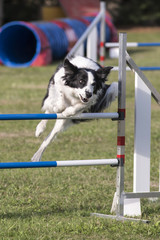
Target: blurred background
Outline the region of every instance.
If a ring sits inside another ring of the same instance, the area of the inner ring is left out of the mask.
[[[0,0],[0,24],[1,28],[0,35],[0,63],[10,67],[18,67],[37,66],[48,65],[54,61],[63,59],[72,48],[84,32],[100,11],[100,0],[16,0]],[[129,0],[106,0],[106,13],[105,20],[106,24],[105,35],[105,42],[118,42],[118,31],[128,29],[136,28],[137,33],[139,27],[143,28],[147,27],[160,26],[160,0]],[[98,35],[97,49],[93,47],[99,56],[100,40],[100,24],[97,24]],[[118,56],[118,52],[109,48],[109,56],[114,58]],[[86,42],[84,42],[84,52],[87,52]]]
[[[92,12],[98,11],[99,7],[99,1],[97,0],[84,1],[70,0],[9,0],[0,0],[0,26],[8,22],[16,20],[30,21],[45,20],[50,20],[55,18],[66,17],[78,17],[85,11]],[[131,1],[123,0],[107,0],[107,9],[113,18],[113,21],[116,27],[146,26],[155,26],[160,25],[160,0],[140,0],[129,0]],[[76,4],[81,3],[81,9],[76,9]]]

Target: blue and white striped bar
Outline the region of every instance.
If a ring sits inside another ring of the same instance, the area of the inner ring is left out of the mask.
[[[149,67],[145,66],[147,67],[139,67],[140,70],[145,71],[159,71],[160,69],[160,67],[158,66],[147,66]]]
[[[140,67],[138,68],[142,71],[160,71],[160,67],[158,66],[145,66],[144,67]],[[119,67],[118,66],[114,66],[112,70],[110,71],[119,71]],[[126,67],[126,71],[130,71],[132,70],[128,67]]]
[[[58,167],[65,167],[82,166],[86,166],[103,165],[118,165],[118,160],[116,159],[94,159],[92,160],[81,160],[63,161],[56,161],[32,162],[12,162],[0,163],[0,169],[9,169],[26,168],[41,168]]]
[[[0,120],[32,120],[49,119],[78,119],[76,120],[85,119],[117,119],[119,116],[119,114],[115,112],[113,113],[84,113],[77,115],[76,115],[69,117],[65,117],[61,114],[45,114],[41,113],[35,114],[0,114]]]
[[[127,45],[127,47],[156,47],[160,46],[160,42],[146,43],[131,42],[128,42]],[[118,43],[114,42],[109,42],[111,43],[107,43],[104,45],[108,48],[112,48],[115,47],[115,48],[119,47],[119,43],[117,42]]]

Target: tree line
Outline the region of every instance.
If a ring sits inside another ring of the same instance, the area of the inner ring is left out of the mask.
[[[160,1],[158,0],[106,0],[107,8],[111,14],[113,18],[113,22],[116,24],[114,25],[120,27],[127,26],[155,26],[160,25]],[[47,4],[48,6],[53,5],[51,6],[56,6],[60,4],[58,0],[4,0],[3,3],[3,23],[15,20],[33,21],[37,20],[41,20],[41,7]]]

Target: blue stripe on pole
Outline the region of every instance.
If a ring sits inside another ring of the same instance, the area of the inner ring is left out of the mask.
[[[45,114],[41,113],[43,114],[39,113],[41,114],[0,114],[0,120],[33,120],[33,119],[37,120],[42,119],[57,119],[57,114]]]
[[[45,161],[43,162],[12,162],[0,163],[0,169],[6,169],[21,168],[38,168],[53,167],[57,167],[57,162],[55,161]]]
[[[160,42],[157,42],[153,43],[138,43],[138,47],[153,47],[160,46]]]
[[[154,67],[140,67],[139,66],[140,70],[145,71],[159,71],[160,69],[160,67],[156,66],[158,67],[152,66]]]

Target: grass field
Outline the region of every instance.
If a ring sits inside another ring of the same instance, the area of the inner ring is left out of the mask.
[[[85,240],[89,239],[96,240],[112,240],[119,239],[128,240],[142,239],[140,240],[160,239],[160,200],[153,202],[142,199],[142,218],[150,220],[151,224],[145,224],[138,222],[120,222],[89,216],[93,212],[110,214],[110,211],[115,190],[116,178],[116,169],[108,166],[94,166],[94,167],[31,169],[1,170],[0,175],[0,240],[56,240],[64,239]],[[94,121],[77,125],[60,135],[55,142],[50,145],[44,154],[42,160],[68,160],[81,159],[112,158],[116,158],[116,147],[117,123],[110,120],[94,120]],[[35,113],[40,112],[41,105],[41,101],[45,93],[49,78],[56,68],[57,64],[50,66],[38,68],[13,69],[0,66],[0,113]],[[0,162],[19,161],[29,161],[34,153],[38,148],[44,138],[52,128],[54,121],[49,121],[48,127],[44,135],[37,139],[33,136],[38,121],[9,121],[0,123]],[[134,74],[127,71],[127,95],[126,104],[127,108],[126,119],[126,154],[125,177],[125,191],[132,191],[133,179],[134,116]],[[152,100],[151,172],[151,190],[158,190],[158,174],[160,150],[160,107]],[[131,55],[135,61],[139,66],[159,66],[160,48],[140,48],[130,50]],[[160,38],[160,33],[159,29],[142,31],[136,30],[128,31],[128,41],[158,42]],[[160,72],[144,72],[159,92],[160,90]],[[110,82],[117,81],[117,72],[111,72],[109,79]],[[105,65],[116,65],[117,61],[108,59]],[[107,111],[117,111],[117,101]]]

